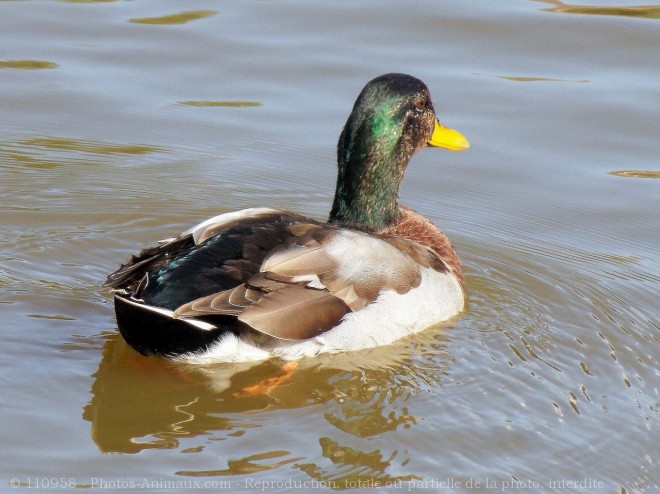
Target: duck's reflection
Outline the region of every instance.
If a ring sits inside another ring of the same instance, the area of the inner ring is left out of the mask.
[[[617,16],[653,19],[660,19],[660,6],[656,5],[613,6],[603,5],[568,4],[558,0],[533,0],[535,1],[549,4],[553,6],[544,10],[557,13],[592,15]]]
[[[301,361],[293,371],[275,385],[265,387],[263,393],[246,392],[259,384],[282,375],[283,362],[271,361],[247,364],[233,364],[199,367],[179,364],[155,358],[146,358],[132,351],[116,333],[107,336],[100,364],[92,388],[92,397],[82,416],[92,424],[92,438],[102,452],[136,453],[151,448],[179,448],[181,439],[210,434],[215,439],[237,439],[256,428],[268,423],[263,414],[283,409],[316,408],[310,412],[323,417],[329,423],[313,440],[319,444],[321,455],[330,459],[334,467],[341,463],[347,479],[354,467],[363,472],[367,464],[372,476],[383,476],[392,456],[379,450],[364,452],[343,446],[333,437],[332,430],[339,430],[358,438],[365,438],[416,425],[416,421],[405,405],[409,397],[426,387],[436,385],[445,374],[449,358],[444,354],[440,330],[429,330],[421,339],[407,340],[388,347],[352,354],[331,355]],[[328,469],[308,460],[300,462],[299,469],[316,478],[327,478]],[[176,473],[191,476],[240,474],[228,464],[228,468],[213,471]],[[276,465],[301,459],[284,456]]]

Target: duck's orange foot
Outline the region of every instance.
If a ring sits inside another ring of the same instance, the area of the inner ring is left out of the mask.
[[[236,397],[244,397],[262,395],[267,395],[275,388],[290,378],[294,371],[299,366],[298,362],[291,361],[284,364],[279,374],[273,377],[264,380],[255,385],[245,387],[233,395]]]

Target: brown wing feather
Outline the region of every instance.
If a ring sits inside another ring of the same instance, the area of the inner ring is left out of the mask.
[[[196,299],[181,306],[174,311],[173,317],[177,318],[190,317],[197,317],[213,315],[225,315],[238,316],[251,302],[244,305],[239,303],[246,299],[241,298],[242,293],[232,301],[230,301],[234,292],[245,287],[242,285],[239,287]]]
[[[178,308],[174,313],[174,317],[194,317],[223,315],[236,316],[239,320],[258,331],[279,339],[296,340],[311,338],[331,329],[338,324],[343,316],[352,310],[341,299],[334,296],[326,290],[316,290],[293,284],[281,284],[281,289],[270,292],[263,292],[255,290],[246,285],[195,300]],[[247,299],[257,294],[258,298],[254,300]]]
[[[234,288],[196,299],[177,308],[174,312],[174,318],[185,317],[195,317],[221,315],[229,315],[238,316],[247,308],[259,300],[268,292],[284,288],[286,285],[268,280],[264,277],[257,276],[257,280],[263,278],[264,282],[262,284],[264,288],[258,288],[246,283],[240,285]]]
[[[307,225],[299,230],[302,235],[271,251],[263,262],[261,270],[266,272],[268,278],[292,282],[293,278],[300,277],[305,280],[314,276],[318,277],[319,281],[330,293],[339,298],[354,311],[362,309],[375,300],[383,290],[393,290],[402,294],[417,286],[421,279],[420,266],[434,268],[440,271],[446,271],[446,267],[436,254],[425,247],[405,238],[385,238],[377,239],[370,235],[359,232],[346,232],[328,225]],[[343,255],[337,258],[337,253],[331,254],[328,249],[329,244],[340,237],[349,245]],[[364,267],[364,271],[359,271],[347,274],[344,262],[349,264],[353,262]],[[354,249],[350,247],[369,241],[374,250]]]
[[[350,312],[350,308],[341,300],[325,290],[308,289],[299,285],[291,285],[279,290],[266,294],[258,301],[245,310],[238,318],[242,322],[261,332],[280,339],[291,340],[301,340],[311,338],[329,330],[336,326],[344,315]]]
[[[289,240],[273,249],[265,258],[261,267],[261,272],[270,272],[289,277],[303,276],[311,274],[320,274],[336,270],[337,262],[328,256],[326,249],[327,245],[338,233],[337,229],[328,225],[312,224],[291,224],[288,229],[291,234]]]

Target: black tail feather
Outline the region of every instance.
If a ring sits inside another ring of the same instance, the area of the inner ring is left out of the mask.
[[[151,310],[141,304],[119,295],[115,295],[115,309],[117,321],[120,332],[127,343],[141,354],[147,355],[173,356],[207,350],[212,343],[218,340],[230,329],[226,326],[219,324],[208,329],[202,328],[189,323],[182,319],[174,319],[166,314]]]
[[[143,249],[140,254],[131,256],[118,270],[108,276],[103,286],[104,287],[117,289],[122,288],[134,292],[136,287],[144,276],[144,274],[171,260],[171,256],[177,253],[187,247],[195,244],[191,236],[184,236],[172,240],[160,245]]]

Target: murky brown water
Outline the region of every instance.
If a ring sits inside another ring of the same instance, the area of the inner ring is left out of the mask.
[[[656,492],[659,484],[658,411],[660,407],[660,180],[660,5],[641,5],[625,0],[570,4],[552,0],[415,2],[402,9],[399,3],[199,2],[152,2],[0,1],[0,207],[2,212],[0,258],[2,436],[1,491],[17,486],[51,492],[77,487],[131,491],[187,485],[188,490],[283,492],[378,487],[381,492],[497,492]],[[136,355],[117,335],[111,298],[98,287],[118,263],[141,247],[221,212],[259,205],[287,207],[322,219],[328,213],[335,181],[335,142],[356,95],[367,80],[388,71],[407,71],[429,84],[440,118],[470,138],[472,150],[459,154],[426,149],[415,158],[404,181],[403,201],[439,223],[456,243],[467,271],[470,310],[452,325],[434,328],[389,347],[304,361],[287,382],[264,396],[240,397],[241,389],[280,372],[278,361],[241,366],[185,367]]]

